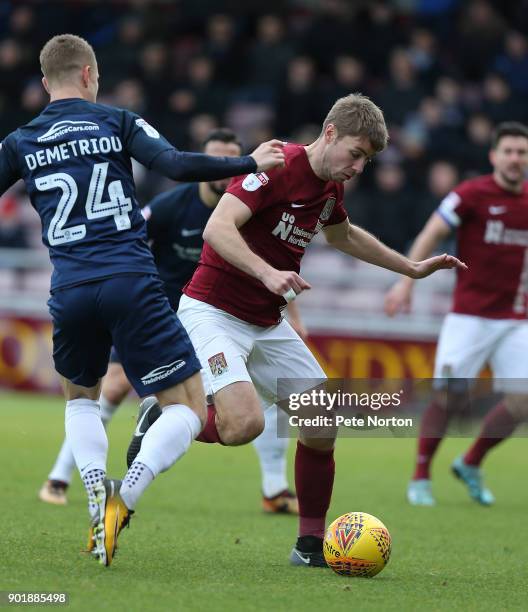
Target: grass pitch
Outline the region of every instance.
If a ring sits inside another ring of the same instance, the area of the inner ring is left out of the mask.
[[[468,445],[466,440],[446,440],[435,463],[435,490],[439,506],[429,509],[408,507],[403,498],[413,459],[415,440],[401,439],[339,440],[336,456],[336,482],[329,520],[349,511],[359,510],[374,514],[386,524],[393,537],[393,555],[387,568],[374,579],[353,579],[336,576],[329,570],[291,568],[287,558],[296,535],[296,518],[264,515],[260,512],[259,469],[252,446],[233,449],[195,443],[187,456],[153,484],[140,503],[130,529],[120,536],[120,549],[111,568],[103,568],[82,552],[88,524],[84,495],[78,476],[70,489],[68,507],[53,507],[37,501],[37,492],[50,468],[63,437],[63,403],[60,398],[0,393],[1,442],[0,447],[0,543],[0,590],[67,591],[70,610],[346,610],[526,610],[528,575],[526,559],[528,490],[526,486],[527,439],[512,439],[495,450],[486,464],[487,481],[498,499],[494,508],[481,508],[469,500],[463,487],[447,472],[451,460]],[[122,478],[125,470],[124,454],[134,425],[135,405],[125,404],[109,427],[110,446],[109,475]]]

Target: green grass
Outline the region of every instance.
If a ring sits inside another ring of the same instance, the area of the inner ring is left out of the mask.
[[[78,477],[72,485],[68,507],[53,507],[40,503],[35,496],[51,465],[63,436],[63,402],[58,398],[0,393],[1,444],[0,449],[1,478],[0,483],[0,590],[68,591],[72,610],[368,610],[503,610],[526,609],[527,587],[526,543],[528,539],[526,469],[526,439],[514,439],[498,448],[486,463],[487,481],[499,500],[494,508],[484,509],[470,502],[463,489],[448,473],[449,461],[468,444],[463,439],[445,441],[435,465],[435,488],[439,504],[433,509],[408,508],[404,500],[404,491],[411,467],[415,443],[407,439],[340,440],[336,456],[336,483],[329,518],[358,509],[381,517],[394,537],[391,564],[375,579],[350,579],[335,575],[329,570],[291,568],[286,561],[296,533],[296,518],[263,516],[259,509],[259,471],[252,447],[230,449],[197,443],[180,463],[159,478],[143,497],[131,527],[120,537],[120,549],[112,568],[102,568],[80,551],[86,541],[87,509]],[[110,442],[109,473],[120,477],[124,472],[124,453],[133,424],[135,406],[126,404],[109,427]]]

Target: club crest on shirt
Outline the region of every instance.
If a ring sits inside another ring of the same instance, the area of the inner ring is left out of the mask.
[[[225,356],[223,352],[211,356],[208,360],[209,366],[213,376],[218,377],[220,376],[229,369]]]
[[[328,221],[332,213],[336,200],[336,198],[332,196],[332,197],[328,198],[322,211],[320,215],[320,221],[324,223],[324,222]]]
[[[246,176],[242,183],[243,189],[250,192],[255,191],[261,187],[269,182],[269,178],[264,172],[260,172],[255,174],[253,173]]]

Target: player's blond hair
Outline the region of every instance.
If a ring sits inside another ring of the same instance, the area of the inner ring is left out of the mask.
[[[96,57],[93,49],[89,43],[84,39],[78,36],[71,34],[62,34],[53,37],[45,44],[40,53],[40,63],[42,72],[47,81],[53,84],[61,84],[70,79],[77,72],[87,65],[91,65],[94,69],[97,65]]]
[[[383,114],[380,108],[366,96],[359,93],[355,93],[338,99],[333,105],[323,123],[323,132],[329,123],[335,126],[338,138],[346,136],[361,137],[367,137],[376,152],[380,152],[386,147],[389,137]]]

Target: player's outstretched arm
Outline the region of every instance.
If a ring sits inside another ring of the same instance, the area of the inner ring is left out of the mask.
[[[154,128],[148,124],[141,118],[128,111],[124,111],[124,140],[128,153],[143,165],[177,181],[212,181],[235,176],[262,171],[284,164],[283,142],[278,140],[271,140],[262,144],[250,155],[235,157],[219,157],[196,153],[180,151],[173,146]]]
[[[252,251],[243,238],[239,230],[252,216],[250,208],[234,195],[226,192],[222,197],[206,225],[203,235],[204,240],[222,257],[231,264],[251,276],[258,279],[273,293],[277,295],[283,295],[291,289],[297,294],[306,289],[311,289],[310,285],[295,272],[277,270]]]
[[[451,233],[451,228],[447,222],[435,211],[431,216],[422,230],[415,239],[410,249],[408,256],[412,261],[419,261],[426,260],[447,237]],[[386,294],[384,302],[384,307],[385,313],[389,316],[393,316],[399,312],[409,312],[411,308],[412,291],[414,286],[414,279],[406,276],[404,276],[391,287]]]
[[[339,250],[364,261],[400,273],[412,279],[423,278],[440,269],[458,268],[466,270],[466,265],[455,257],[446,254],[430,258],[423,261],[416,261],[401,254],[388,247],[365,230],[351,224],[348,219],[340,224],[329,226],[324,230],[328,242]]]

